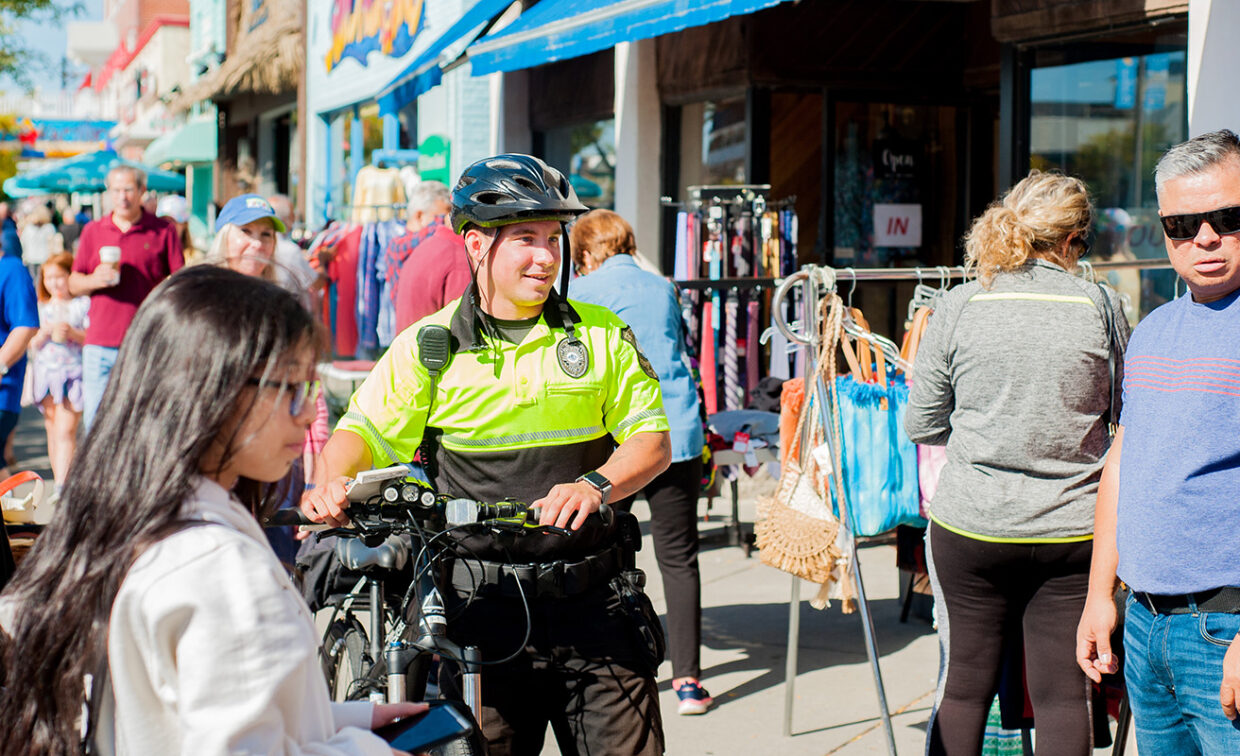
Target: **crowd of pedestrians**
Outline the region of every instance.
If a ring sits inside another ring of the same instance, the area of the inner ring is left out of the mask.
[[[143,173],[123,166],[108,174],[109,213],[97,220],[56,221],[52,207],[33,207],[20,230],[8,204],[0,208],[0,437],[11,437],[23,396],[43,412],[60,511],[0,600],[0,706],[14,729],[0,752],[71,753],[86,745],[148,753],[191,742],[217,752],[390,753],[368,729],[422,710],[422,705],[331,704],[317,657],[317,631],[281,564],[292,560],[255,522],[282,505],[334,526],[348,522],[345,482],[367,468],[416,461],[440,492],[491,502],[511,496],[538,505],[541,525],[564,529],[552,541],[462,540],[493,585],[450,568],[444,588],[453,639],[506,662],[485,668],[479,724],[493,754],[538,754],[549,726],[566,752],[663,753],[663,731],[653,676],[663,652],[614,608],[625,587],[640,594],[625,536],[630,498],[644,493],[667,597],[673,682],[683,714],[703,714],[713,703],[702,682],[697,506],[702,476],[702,423],[674,286],[637,266],[633,229],[616,213],[584,207],[564,175],[533,157],[508,154],[474,163],[452,191],[427,181],[411,193],[406,235],[393,242],[399,335],[331,433],[315,372],[326,344],[317,310],[325,278],[287,237],[293,211],[287,198],[243,194],[224,203],[204,263],[179,273],[192,246],[185,203],[169,197],[148,213]],[[978,217],[965,239],[966,264],[976,276],[939,300],[917,355],[905,429],[914,442],[946,445],[947,462],[928,513],[927,552],[943,654],[937,693],[926,733],[928,754],[979,754],[1006,653],[1021,645],[1039,752],[1085,756],[1094,748],[1090,685],[1122,670],[1141,754],[1240,754],[1240,571],[1228,557],[1240,530],[1235,492],[1240,481],[1240,137],[1220,130],[1170,148],[1154,175],[1168,256],[1189,293],[1155,310],[1131,332],[1118,294],[1073,275],[1096,221],[1086,186],[1077,179],[1034,170]],[[578,272],[565,299],[554,287],[568,264]],[[523,564],[560,565],[526,584]],[[512,653],[514,627],[529,625],[524,646]],[[606,504],[618,511],[616,524],[596,516]]]

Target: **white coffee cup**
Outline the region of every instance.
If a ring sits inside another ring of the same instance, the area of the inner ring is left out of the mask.
[[[104,264],[109,264],[116,267],[120,263],[121,250],[119,246],[113,246],[109,245],[100,247],[99,252],[100,262]],[[112,285],[117,285],[120,281],[120,272],[117,268],[112,278]]]

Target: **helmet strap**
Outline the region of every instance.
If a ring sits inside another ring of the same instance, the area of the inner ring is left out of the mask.
[[[562,237],[561,235],[563,251],[561,257],[560,285],[559,290],[560,297],[567,302],[568,289],[571,272],[572,263],[571,250],[571,243],[566,223],[561,222]]]

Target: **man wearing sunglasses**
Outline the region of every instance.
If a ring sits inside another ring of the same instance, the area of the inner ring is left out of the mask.
[[[1078,634],[1077,661],[1092,680],[1116,670],[1119,665],[1110,638],[1118,619],[1113,597],[1119,579],[1127,585],[1124,633],[1124,676],[1141,756],[1240,753],[1240,644],[1233,642],[1240,631],[1240,365],[1240,138],[1229,130],[1208,133],[1171,148],[1157,164],[1155,180],[1169,259],[1190,293],[1156,309],[1136,327],[1126,350],[1122,419],[1104,469],[1098,495],[1090,589]]]

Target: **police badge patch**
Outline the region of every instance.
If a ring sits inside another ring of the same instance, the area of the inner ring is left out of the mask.
[[[658,380],[657,374],[639,346],[635,335],[630,327],[625,327],[621,333],[622,339],[633,347],[637,355],[639,363],[644,372],[652,379]]]
[[[581,378],[589,370],[589,356],[583,344],[575,338],[568,338],[559,342],[557,346],[557,355],[558,361],[563,371],[574,379]]]

